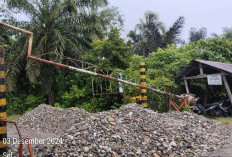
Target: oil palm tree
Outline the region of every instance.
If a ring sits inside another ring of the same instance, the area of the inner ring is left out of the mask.
[[[207,29],[204,27],[200,28],[202,29],[197,30],[197,29],[192,27],[189,33],[189,41],[191,42],[195,42],[201,39],[205,39],[203,40],[207,39]]]
[[[18,24],[22,28],[29,30],[34,33],[34,38],[32,54],[35,55],[41,55],[50,52],[54,52],[45,56],[45,58],[51,60],[55,58],[61,62],[62,60],[62,55],[71,56],[69,57],[77,58],[88,50],[90,42],[97,37],[100,38],[104,36],[104,31],[111,22],[114,13],[114,9],[109,15],[110,10],[111,9],[99,11],[99,8],[105,7],[108,4],[106,0],[39,0],[35,1],[31,0],[6,0],[8,8],[14,10],[16,9],[29,18],[28,22],[18,21],[14,21],[14,24]],[[9,50],[7,60],[8,60],[7,67],[7,86],[9,90],[13,89],[16,81],[17,76],[21,69],[25,69],[29,80],[33,82],[38,78],[40,78],[43,89],[48,97],[48,103],[52,105],[54,104],[55,100],[53,89],[54,76],[57,70],[55,67],[30,60],[26,61],[26,57],[27,37],[23,35],[16,35],[16,40],[11,46]],[[107,17],[102,18],[101,15],[104,11],[108,13]]]
[[[165,27],[162,22],[160,22],[157,14],[153,12],[149,11],[145,13],[145,21],[142,19],[140,19],[140,23],[136,25],[136,27],[134,31],[130,31],[128,35],[128,37],[132,40],[133,46],[134,51],[138,54],[146,56],[148,56],[148,54],[157,50],[157,48],[165,48],[168,44],[177,43],[179,40],[179,35],[181,32],[181,27],[182,29],[184,23],[184,19],[183,17],[179,17],[175,23],[167,30],[166,31]]]

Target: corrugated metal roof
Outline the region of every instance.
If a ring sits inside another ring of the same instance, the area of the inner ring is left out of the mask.
[[[200,60],[193,60],[199,62],[200,63],[208,65],[213,67],[224,71],[232,74],[232,64],[223,63],[219,62],[208,61]]]
[[[187,66],[182,69],[178,75],[175,80],[176,82],[180,82],[179,81],[182,77],[187,75],[194,67],[199,67],[199,63],[202,63],[202,65],[206,65],[212,69],[213,69],[225,72],[229,74],[232,74],[232,64],[223,63],[219,62],[210,61],[200,60],[192,60]]]

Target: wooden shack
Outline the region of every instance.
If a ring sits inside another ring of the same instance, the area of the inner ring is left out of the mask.
[[[191,93],[191,91],[189,91],[189,80],[198,79],[207,79],[207,84],[206,88],[209,87],[215,86],[224,85],[228,96],[229,96],[231,103],[232,101],[232,97],[230,87],[231,82],[232,78],[232,64],[223,63],[219,62],[208,61],[202,60],[193,60],[185,67],[184,67],[175,79],[176,83],[179,83],[180,81],[184,81],[185,89],[186,89],[186,93]],[[207,95],[206,93],[204,100],[205,98],[204,103],[205,103],[207,99]],[[193,93],[191,94],[195,94],[197,93]],[[208,90],[207,88],[206,91]]]

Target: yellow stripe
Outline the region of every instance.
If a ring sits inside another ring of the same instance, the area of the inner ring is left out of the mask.
[[[5,78],[5,71],[0,71],[0,78]]]
[[[142,94],[143,93],[147,93],[147,89],[141,89]]]
[[[4,64],[4,58],[2,57],[0,57],[0,64]]]
[[[148,104],[146,103],[142,103],[143,108],[144,107],[148,107]]]
[[[6,90],[6,89],[5,85],[0,85],[0,92],[5,92]]]
[[[140,75],[140,79],[146,79],[146,75]]]
[[[0,118],[5,119],[6,119],[6,112],[2,112],[1,114],[0,112]]]
[[[7,127],[6,126],[2,126],[1,128],[0,126],[0,134],[6,134],[7,132]]]
[[[147,100],[148,97],[146,96],[142,96],[142,100]]]
[[[3,141],[0,141],[0,148],[5,148],[7,145],[7,143],[3,143]]]
[[[140,62],[140,65],[145,65],[145,62]]]
[[[0,106],[2,106],[6,105],[6,98],[2,98],[1,100],[0,98]]]
[[[140,72],[145,72],[147,70],[144,68],[140,68]]]
[[[140,85],[146,86],[146,82],[140,82]]]

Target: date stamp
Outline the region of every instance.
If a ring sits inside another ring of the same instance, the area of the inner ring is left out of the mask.
[[[58,144],[64,144],[64,140],[61,138],[48,138],[42,139],[36,138],[26,139],[10,138],[3,138],[3,144],[30,144],[34,145],[35,143],[35,145],[42,144],[46,144],[50,145],[51,143],[51,145]]]

